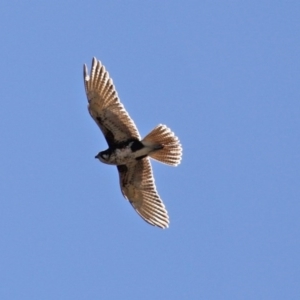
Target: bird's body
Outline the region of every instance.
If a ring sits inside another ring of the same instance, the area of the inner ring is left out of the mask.
[[[121,165],[136,161],[137,160],[142,159],[146,157],[151,153],[156,150],[161,149],[161,146],[153,147],[151,148],[143,145],[141,141],[133,139],[129,139],[129,140],[119,143],[111,147],[104,151],[99,152],[96,156],[101,162],[108,164],[117,165]]]
[[[144,139],[141,139],[138,131],[133,121],[128,114],[119,100],[117,93],[107,71],[101,63],[94,58],[90,75],[88,74],[87,65],[84,66],[84,81],[87,97],[89,102],[88,107],[90,114],[102,131],[110,148],[100,152],[95,156],[103,163],[117,166],[119,174],[121,190],[124,197],[128,200],[143,219],[152,225],[164,228],[168,227],[169,223],[169,218],[166,210],[156,190],[149,157],[170,165],[175,166],[181,162],[182,150],[179,140],[169,128],[164,125],[159,125],[152,130]]]

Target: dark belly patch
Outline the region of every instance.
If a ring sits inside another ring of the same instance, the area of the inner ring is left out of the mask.
[[[140,141],[136,140],[135,140],[131,146],[132,153],[133,152],[135,152],[143,148],[144,148],[144,146]]]

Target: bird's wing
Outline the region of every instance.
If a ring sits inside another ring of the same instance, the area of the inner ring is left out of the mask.
[[[84,65],[84,82],[86,93],[88,100],[88,109],[90,114],[102,131],[106,139],[109,146],[111,146],[116,143],[128,140],[130,138],[140,139],[140,136],[135,124],[126,111],[119,99],[115,88],[113,82],[105,68],[96,58],[93,58],[92,67],[90,74],[88,74],[88,70],[86,65]]]
[[[144,220],[152,225],[162,228],[167,228],[169,224],[169,217],[166,209],[156,190],[154,179],[150,162],[148,158],[141,159],[143,160],[138,160],[130,164],[117,166],[119,172],[120,184],[122,193],[129,201],[137,212]]]

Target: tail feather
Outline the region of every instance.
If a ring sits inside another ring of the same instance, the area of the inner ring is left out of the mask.
[[[182,147],[179,140],[171,130],[166,126],[160,124],[151,131],[142,141],[144,146],[151,147],[154,151],[149,153],[150,157],[160,162],[173,166],[177,166],[181,162],[182,154]]]

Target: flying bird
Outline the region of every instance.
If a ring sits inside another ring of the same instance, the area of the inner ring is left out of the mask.
[[[101,130],[108,144],[108,149],[104,151],[99,152],[95,157],[103,163],[117,166],[121,190],[124,197],[128,200],[139,215],[147,222],[152,225],[162,228],[167,228],[169,225],[169,217],[166,209],[156,189],[151,165],[149,157],[158,161],[172,166],[176,166],[180,163],[182,155],[182,148],[179,140],[171,130],[166,126],[161,124],[155,127],[145,138],[141,139],[137,128],[134,122],[129,115],[120,101],[112,80],[105,68],[99,60],[93,58],[91,71],[89,75],[87,66],[84,64],[84,81],[85,89],[88,101],[88,111]]]

